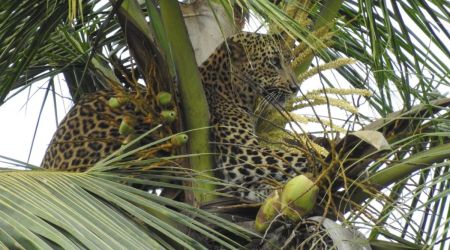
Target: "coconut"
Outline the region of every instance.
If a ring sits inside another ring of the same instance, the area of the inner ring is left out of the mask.
[[[160,114],[163,122],[170,123],[171,123],[176,120],[177,116],[177,115],[176,111],[170,110],[162,110]]]
[[[169,106],[171,104],[172,100],[172,95],[170,93],[162,91],[161,93],[160,91],[156,97],[156,98],[158,105],[163,106]]]
[[[132,117],[126,116],[125,116],[121,123],[119,128],[119,132],[120,134],[125,136],[128,135],[133,134],[135,131],[134,127],[136,122]]]
[[[127,97],[111,97],[108,101],[108,105],[112,108],[117,108],[121,107],[121,106],[129,101],[129,98]]]
[[[276,216],[280,213],[281,203],[280,203],[278,191],[275,190],[264,202],[258,211],[258,213],[255,220],[255,229],[259,232],[264,232],[268,228],[270,224]]]
[[[182,133],[176,135],[171,138],[171,144],[177,147],[184,145],[188,140],[188,136],[186,134]]]
[[[281,196],[281,210],[284,216],[288,218],[293,221],[298,221],[307,214],[311,213],[315,205],[319,189],[314,183],[311,179],[304,175],[300,175],[293,178],[286,183],[282,191]]]

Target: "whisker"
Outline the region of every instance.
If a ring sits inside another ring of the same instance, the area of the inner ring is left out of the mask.
[[[250,78],[248,74],[243,75],[243,74],[238,75],[233,73],[235,77],[249,85],[254,88],[257,92],[262,94],[264,101],[268,103],[264,105],[266,105],[271,104],[278,112],[284,116],[286,116],[282,114],[287,112],[286,111],[282,103],[279,103],[277,98],[273,98],[273,94],[277,94],[278,96],[276,97],[278,97],[284,94],[283,92],[275,93],[271,92],[261,86]],[[252,115],[256,115],[255,113]]]
[[[258,106],[255,110],[255,114],[257,114],[262,115],[266,110],[267,112],[267,108],[271,103],[272,99],[274,99],[274,93],[272,93],[267,97],[262,99]]]

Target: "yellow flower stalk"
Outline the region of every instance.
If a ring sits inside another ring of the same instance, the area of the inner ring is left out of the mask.
[[[305,124],[310,122],[310,120],[305,116],[294,113],[290,113],[290,115],[293,119],[296,122]]]
[[[312,150],[318,154],[326,157],[330,153],[326,149],[314,142],[309,138],[305,135],[301,134],[297,136],[290,134],[285,131],[279,130],[268,132],[259,137],[261,138],[260,144],[264,146],[274,149],[281,149],[287,152],[298,153],[305,153],[292,145],[288,144],[283,140],[290,139],[299,141],[300,145],[305,145],[308,149]]]
[[[319,89],[307,92],[308,93],[304,96],[311,95],[316,95],[325,93],[328,94],[348,95],[355,95],[364,96],[368,97],[373,95],[374,94],[370,91],[366,89],[356,89],[358,88],[350,89],[330,88],[325,88],[323,89]]]
[[[312,68],[306,72],[298,76],[298,82],[303,82],[318,73],[322,71],[333,69],[346,65],[352,64],[356,62],[354,59],[350,58],[340,58],[333,61]]]
[[[322,41],[324,42],[320,45],[321,46],[317,45],[313,48],[309,47],[306,47],[306,43],[304,49],[300,48],[303,47],[300,45],[295,48],[293,52],[293,53],[295,56],[295,57],[292,63],[292,67],[294,68],[298,65],[304,62],[308,56],[310,56],[316,51],[328,47],[333,43],[330,41]]]
[[[297,110],[305,107],[321,105],[329,105],[337,107],[347,111],[355,114],[359,112],[358,111],[356,107],[355,107],[347,101],[345,100],[328,97],[317,95],[309,95],[304,97],[304,99],[308,99],[309,101],[310,102],[305,102],[297,104],[296,104],[291,108],[288,109],[293,110]]]
[[[294,49],[293,53],[294,55],[298,55],[302,53],[308,49],[316,49],[314,50],[326,48],[327,46],[331,44],[331,38],[333,37],[334,33],[335,32],[330,32],[328,28],[327,27],[323,27],[315,31],[310,34],[311,36],[316,38],[316,40],[311,39],[310,44],[306,43],[301,43]],[[314,40],[315,42],[311,44]],[[312,47],[309,46],[312,45]]]
[[[340,132],[343,133],[347,133],[347,129],[346,131],[344,128],[336,126],[329,121],[330,120],[323,119],[319,119],[315,117],[304,117],[302,118],[306,118],[307,122],[305,123],[319,123],[329,127],[334,131]]]
[[[313,150],[317,153],[323,156],[326,156],[330,153],[324,148],[312,141],[309,137],[304,134],[295,134],[291,132],[271,126],[266,126],[262,127],[259,127],[258,130],[260,134],[261,144],[267,147],[275,149],[282,149],[288,152],[292,152],[299,153],[300,150],[292,145],[286,143],[286,139],[296,140],[299,141],[300,145],[307,145],[307,147]],[[290,115],[291,119],[291,122],[299,123],[320,122],[316,119],[307,117],[292,113]],[[280,120],[280,116],[285,123],[287,120],[280,115],[274,115],[270,117],[276,117],[276,120]],[[334,131],[345,132],[342,128],[338,127]],[[334,126],[331,126],[329,122],[325,122],[327,126],[334,128]],[[271,122],[275,122],[272,119]]]
[[[314,53],[314,50],[310,48],[306,48],[301,52],[297,52],[295,48],[293,54],[296,55],[292,63],[292,68],[295,68],[296,65],[299,65],[305,62],[308,58],[310,56]],[[299,47],[298,45],[297,49]]]
[[[300,141],[302,145],[308,145],[308,147],[312,149],[317,153],[325,157],[328,156],[329,152],[324,148],[313,141],[308,137],[304,135],[298,135],[300,136],[296,136],[296,139]]]

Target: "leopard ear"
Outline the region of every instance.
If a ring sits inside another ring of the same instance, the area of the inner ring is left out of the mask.
[[[276,41],[280,48],[282,53],[285,58],[286,59],[290,59],[292,56],[292,50],[295,40],[290,39],[288,34],[283,31],[283,32],[278,33],[274,34],[271,35],[274,40]]]
[[[284,40],[285,36],[286,38],[286,33],[284,32],[280,32],[282,33],[271,34],[272,38],[278,41],[283,40]]]
[[[227,39],[227,40],[224,44],[224,48],[226,52],[230,57],[230,59],[234,62],[242,62],[246,60],[246,53],[245,49],[242,44],[242,43],[234,41],[231,39]]]
[[[289,41],[289,35],[283,31],[283,32],[278,33],[270,35],[272,36],[272,38],[279,44],[284,46],[282,47],[289,47],[289,43],[288,45],[286,41]]]
[[[283,31],[276,33],[272,33],[271,36],[276,39],[279,40],[283,41],[287,39],[288,37],[289,39],[289,34],[284,31]]]

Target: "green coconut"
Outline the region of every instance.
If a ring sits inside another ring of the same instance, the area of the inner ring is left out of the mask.
[[[162,110],[160,114],[161,117],[163,122],[167,123],[171,123],[176,120],[177,116],[177,115],[176,111],[170,110]]]
[[[266,199],[258,211],[258,213],[255,220],[255,229],[259,232],[264,232],[268,228],[270,224],[276,216],[280,213],[281,205],[279,198],[280,198],[277,190],[273,194]]]
[[[283,215],[289,219],[293,221],[298,221],[307,214],[311,213],[314,208],[316,201],[319,189],[314,183],[311,179],[304,175],[300,175],[293,178],[286,183],[282,191],[281,196],[281,210]]]
[[[119,129],[119,133],[122,135],[126,136],[134,133],[135,131],[134,127],[136,123],[135,119],[132,118],[128,116],[125,116],[120,125]]]
[[[158,105],[163,106],[169,106],[171,104],[172,100],[172,94],[164,91],[161,92],[160,91],[156,97],[156,98]]]
[[[171,144],[177,147],[184,145],[188,140],[188,135],[187,135],[183,133],[175,135],[171,139]]]
[[[111,97],[108,101],[108,105],[112,108],[119,108],[130,100],[129,99],[128,97]]]

